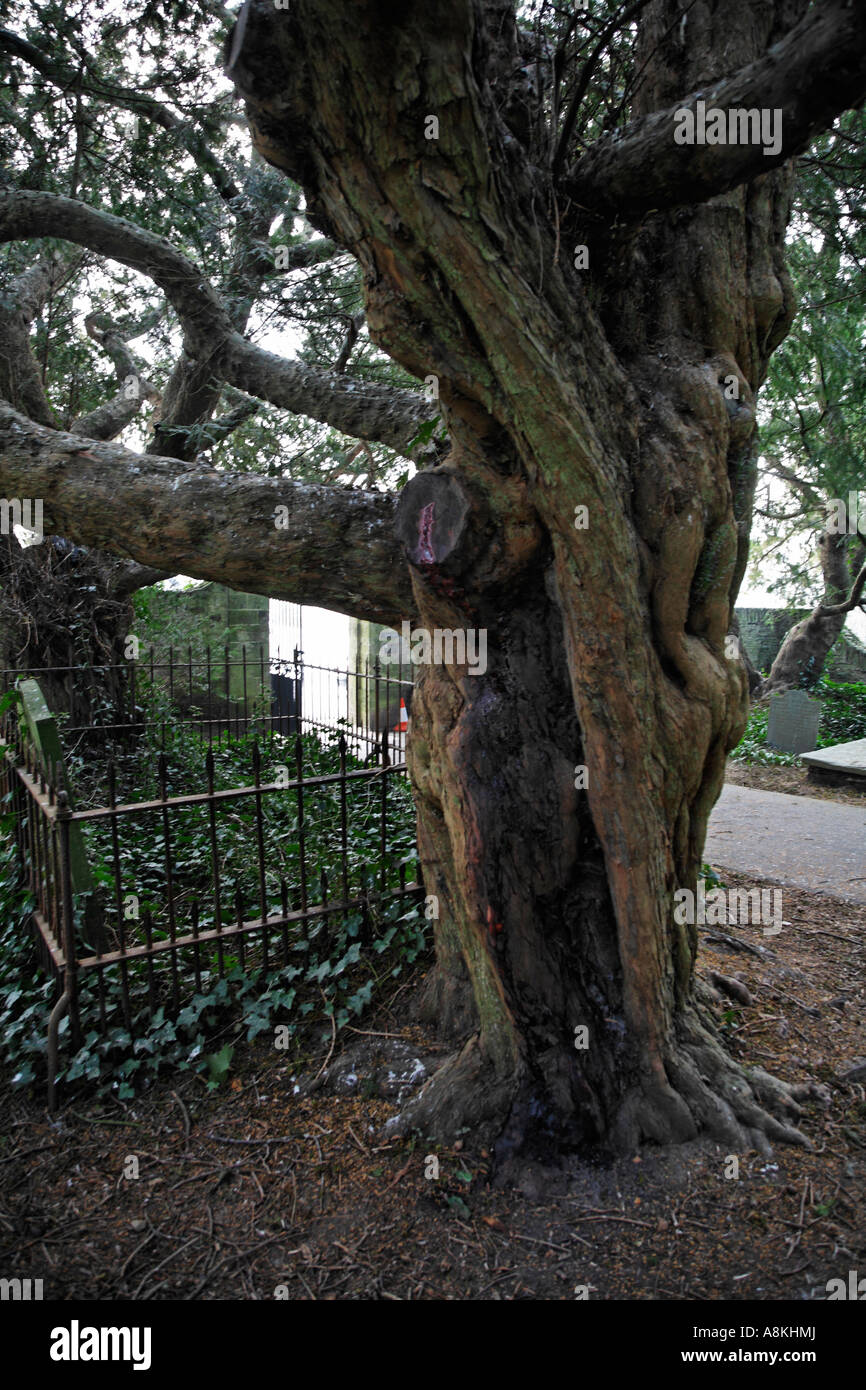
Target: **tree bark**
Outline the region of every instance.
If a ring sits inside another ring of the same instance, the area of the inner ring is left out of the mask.
[[[137,573],[147,583],[155,570],[214,580],[244,592],[261,593],[350,612],[376,622],[399,622],[414,611],[411,587],[393,530],[395,498],[352,488],[339,489],[215,470],[207,466],[134,453],[116,442],[91,440],[37,425],[0,400],[0,487],[6,496],[29,496],[43,501],[44,525],[83,544],[131,558],[144,568]]]

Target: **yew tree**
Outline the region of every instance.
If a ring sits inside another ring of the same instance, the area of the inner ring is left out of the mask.
[[[755,477],[756,394],[796,311],[784,254],[796,156],[866,94],[866,6],[841,0],[639,0],[632,4],[515,5],[506,0],[246,0],[226,41],[225,60],[260,155],[302,190],[309,222],[360,266],[370,338],[418,382],[418,391],[370,386],[279,359],[251,341],[196,264],[158,233],[82,200],[9,185],[0,194],[2,239],[61,238],[145,275],[165,294],[184,332],[184,369],[407,455],[436,416],[447,439],[396,495],[249,475],[54,429],[10,405],[0,408],[0,485],[7,496],[42,497],[51,526],[65,536],[165,572],[179,571],[396,625],[487,634],[486,671],[445,663],[418,667],[408,750],[426,892],[437,902],[436,959],[424,1003],[456,1050],[402,1113],[400,1124],[443,1139],[464,1128],[509,1150],[682,1141],[705,1131],[735,1149],[802,1138],[788,1088],[759,1070],[744,1071],[723,1049],[695,974],[697,928],[674,920],[674,892],[697,887],[707,821],[747,715],[747,675],[728,628],[746,563]],[[764,112],[777,123],[779,140],[681,141],[686,109],[703,135],[706,112]]]

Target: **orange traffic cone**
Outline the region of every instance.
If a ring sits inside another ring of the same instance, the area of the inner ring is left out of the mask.
[[[406,708],[405,701],[401,698],[398,723],[394,727],[393,732],[406,732],[408,729],[408,714]]]

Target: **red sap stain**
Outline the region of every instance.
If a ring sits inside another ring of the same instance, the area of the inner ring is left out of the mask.
[[[432,565],[436,563],[432,544],[432,534],[434,515],[434,503],[430,502],[421,511],[419,519],[419,556],[422,563]]]
[[[495,920],[495,915],[493,907],[488,905],[486,918],[488,931],[491,937],[495,940],[495,936],[502,932],[503,928],[502,923]]]

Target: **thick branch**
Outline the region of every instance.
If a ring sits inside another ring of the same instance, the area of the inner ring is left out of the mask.
[[[866,564],[863,564],[855,578],[851,588],[845,600],[832,605],[822,604],[817,606],[816,613],[823,617],[841,615],[851,611],[860,605],[862,597],[866,588]]]
[[[92,441],[37,425],[0,402],[0,494],[42,500],[45,532],[57,532],[79,543],[126,556],[152,568],[214,580],[236,589],[325,607],[375,621],[393,623],[412,613],[414,608],[408,571],[393,529],[395,499],[387,495],[307,485],[253,475],[229,473],[132,452],[115,443]]]
[[[138,376],[123,385],[110,399],[74,421],[70,426],[70,432],[82,438],[91,438],[105,441],[115,439],[137,415],[145,398],[157,394],[142,377]]]
[[[121,219],[76,201],[48,194],[7,188],[0,190],[0,241],[52,236],[86,246],[149,277],[163,290],[182,323],[187,354],[200,359],[216,377],[277,406],[325,423],[352,437],[378,441],[402,453],[432,411],[422,394],[365,383],[282,358],[250,343],[235,330],[225,307],[195,265],[162,238]]]
[[[134,562],[130,562],[118,570],[112,585],[112,593],[114,597],[119,598],[127,597],[141,589],[172,577],[173,572],[161,570]]]
[[[63,259],[57,252],[36,261],[14,279],[0,299],[0,393],[41,424],[54,425],[56,420],[43,385],[41,373],[33,354],[30,335],[31,326],[64,267]]]
[[[210,363],[181,354],[174,367],[163,397],[161,417],[148,444],[147,451],[189,461],[199,452],[197,429],[211,417],[218,404],[223,384],[212,372]],[[223,298],[233,329],[241,336],[246,332],[252,307],[259,294],[269,266],[263,255],[263,238],[267,237],[279,204],[272,187],[268,193],[268,184],[259,185],[257,195],[252,196],[249,184],[246,189],[248,212],[246,219],[235,226],[233,234],[233,253]]]
[[[818,548],[824,583],[825,602],[817,604],[809,615],[789,629],[774,660],[767,679],[760,688],[761,695],[803,684],[813,684],[824,667],[828,655],[845,624],[845,615],[860,603],[866,580],[866,566],[862,564],[866,551],[859,543],[850,559],[851,566],[863,565],[849,591],[848,586],[849,574],[848,547],[846,539],[825,530],[820,535]]]
[[[603,214],[637,218],[653,210],[706,201],[770,170],[803,151],[842,111],[860,104],[866,94],[866,5],[848,0],[829,0],[811,12],[759,60],[703,91],[692,93],[675,107],[643,117],[625,130],[600,140],[578,161],[561,186],[582,206]],[[685,109],[695,114],[700,99],[707,109],[782,111],[779,151],[765,155],[762,144],[675,144],[675,111]]]

